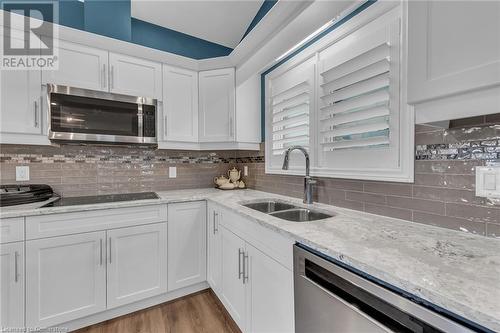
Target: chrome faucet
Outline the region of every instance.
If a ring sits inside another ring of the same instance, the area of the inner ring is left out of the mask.
[[[288,170],[289,166],[289,156],[291,151],[296,150],[300,150],[304,154],[306,161],[306,169],[304,181],[304,196],[303,203],[308,204],[312,204],[313,200],[312,189],[313,189],[312,185],[316,184],[316,180],[310,177],[310,161],[309,154],[305,148],[301,146],[291,146],[286,150],[282,168],[284,170]]]

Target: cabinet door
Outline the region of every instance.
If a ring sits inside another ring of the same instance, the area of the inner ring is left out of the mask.
[[[247,243],[246,245],[247,253],[247,258],[245,270],[248,277],[247,288],[247,327],[247,332],[294,332],[294,308],[293,285],[293,273],[289,270],[262,252]]]
[[[129,303],[166,292],[167,288],[167,265],[166,222],[148,225],[124,228],[107,231],[107,303],[109,308]]]
[[[0,328],[15,327],[24,327],[24,283],[25,279],[24,270],[24,242],[13,243],[0,245],[0,292],[1,296],[0,303]]]
[[[161,64],[159,63],[115,53],[109,53],[110,75],[110,91],[117,93],[150,98],[162,99],[162,81]]]
[[[500,84],[500,39],[498,33],[500,29],[500,2],[496,1],[408,1],[408,102],[414,103],[493,86]]]
[[[42,71],[42,79],[43,83],[50,83],[94,90],[108,91],[107,76],[108,52],[104,50],[97,49],[77,44],[59,41],[58,52],[58,70]]]
[[[235,135],[234,131],[235,125],[235,79],[234,68],[227,68],[218,70],[204,71],[199,73],[199,102],[200,114],[199,133],[201,142],[221,142],[234,141]]]
[[[0,133],[6,133],[29,134],[42,134],[42,129],[41,94],[41,70],[2,70],[0,73],[0,85],[1,89],[0,100]],[[11,38],[22,42],[22,40],[12,36]]]
[[[222,250],[221,231],[219,227],[219,223],[222,216],[220,211],[213,205],[209,204],[208,215],[207,213],[208,223],[207,237],[208,241],[208,266],[207,279],[210,286],[218,296],[220,296],[222,276]]]
[[[170,291],[201,282],[206,281],[206,204],[203,200],[198,202],[191,202],[168,205],[168,290]]]
[[[198,142],[198,72],[163,65],[163,94],[164,98],[163,109],[163,139],[166,141]]]
[[[26,241],[26,326],[31,327],[40,327],[52,326],[102,311],[106,309],[106,264],[104,259],[105,231]]]
[[[245,286],[243,282],[243,255],[245,248],[245,242],[236,235],[221,225],[218,226],[221,233],[222,247],[222,270],[221,299],[225,307],[239,327],[244,331],[245,325],[246,304],[245,297]]]

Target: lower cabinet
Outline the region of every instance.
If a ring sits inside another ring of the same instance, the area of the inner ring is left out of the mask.
[[[26,242],[26,326],[31,327],[43,327],[55,325],[102,311],[106,310],[106,264],[104,256],[106,235],[105,231],[72,235],[35,240]]]
[[[247,332],[294,332],[294,306],[293,283],[293,276],[292,272],[256,248],[247,243],[246,250],[247,279],[245,283],[247,284],[247,315],[249,319],[247,322]]]
[[[171,291],[201,282],[206,281],[206,220],[207,210],[205,201],[191,202],[168,204],[168,261],[169,265],[168,278],[168,290]]]
[[[221,272],[220,282],[218,285],[217,274],[209,274],[209,284],[215,283],[216,288],[212,287],[234,320],[243,332],[294,332],[294,324],[293,272],[248,242],[231,230],[231,221],[223,220],[222,224],[218,223],[215,233],[220,235],[216,238],[208,233],[209,243],[209,272]],[[217,214],[223,217],[224,211],[212,208],[213,220],[218,222]],[[221,257],[220,261],[213,257]]]
[[[222,276],[222,253],[221,230],[219,227],[220,222],[222,218],[222,215],[214,204],[208,203],[207,216],[208,221],[207,240],[208,245],[207,248],[208,253],[207,258],[207,281],[210,286],[216,293],[221,290]]]
[[[44,327],[53,326],[146,298],[167,292],[167,248],[166,244],[167,230],[166,222],[146,225],[33,240],[26,241],[26,326],[31,327]]]
[[[156,224],[144,225],[111,230],[107,231],[107,307],[111,308],[136,301],[163,293],[167,291],[167,223],[158,223]]]
[[[246,312],[245,305],[246,307],[243,263],[244,259],[245,241],[224,227],[220,225],[222,252],[222,269],[221,300],[232,317],[239,327],[243,330],[246,325]]]
[[[9,331],[9,328],[15,328],[24,327],[24,291],[25,287],[24,280],[24,242],[17,242],[13,243],[5,244],[0,245],[0,331]]]

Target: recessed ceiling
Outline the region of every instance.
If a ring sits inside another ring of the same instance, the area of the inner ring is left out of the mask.
[[[131,13],[132,17],[167,28],[232,48],[236,47],[264,1],[262,0],[243,0],[239,1],[231,0],[187,1],[155,0],[131,0]]]

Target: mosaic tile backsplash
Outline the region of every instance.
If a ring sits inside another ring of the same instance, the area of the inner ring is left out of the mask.
[[[411,184],[326,178],[319,178],[315,191],[315,201],[386,216],[494,237],[500,237],[500,205],[497,201],[475,196],[475,166],[500,163],[500,114],[451,121],[448,129],[427,125],[417,125],[415,140],[415,183]],[[303,178],[298,176],[266,175],[264,171],[264,151],[220,151],[202,152],[140,149],[136,148],[85,146],[66,146],[56,147],[44,146],[0,145],[0,184],[15,184],[15,166],[29,164],[31,183],[42,183],[51,185],[57,193],[67,196],[73,196],[206,187],[212,186],[213,177],[222,174],[234,166],[241,168],[246,164],[249,168],[249,177],[243,178],[250,188],[298,197],[302,197]],[[177,179],[168,178],[168,166],[177,166]]]

